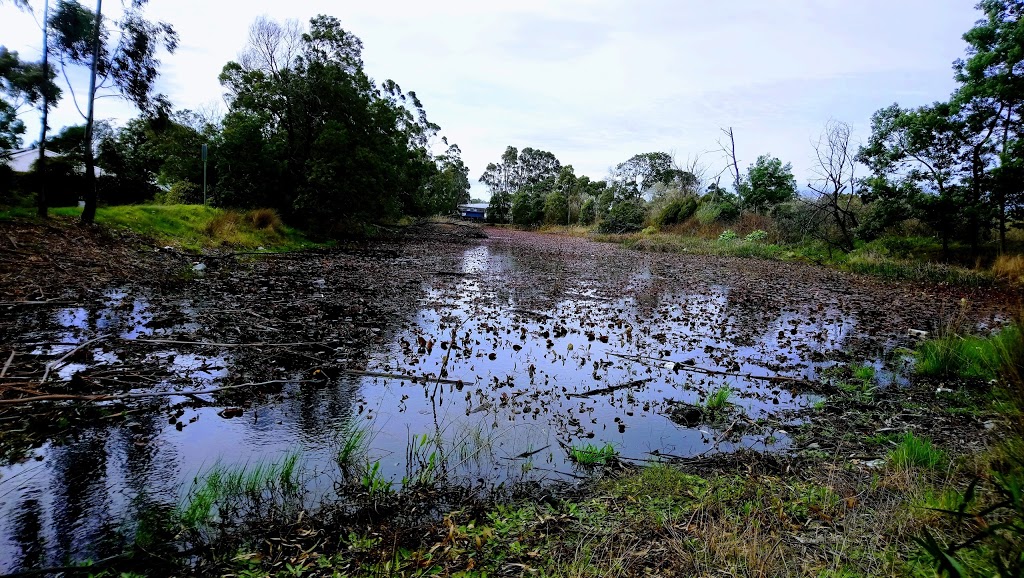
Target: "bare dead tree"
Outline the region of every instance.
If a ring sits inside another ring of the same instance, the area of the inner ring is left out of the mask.
[[[818,165],[812,170],[818,177],[807,185],[817,196],[809,201],[812,224],[811,231],[817,231],[817,236],[828,244],[848,251],[854,248],[854,232],[858,224],[855,201],[855,173],[856,169],[855,150],[851,141],[851,128],[846,122],[830,120],[814,147]]]
[[[287,20],[283,24],[262,15],[256,19],[250,27],[247,46],[239,56],[239,64],[247,71],[262,71],[279,80],[282,71],[290,66],[300,51],[304,29],[299,20]]]
[[[725,154],[733,171],[734,181],[734,192],[740,194],[741,178],[736,152],[734,133],[733,128],[729,127],[728,129],[721,129],[724,134],[728,137],[728,144],[719,141],[720,150]]]
[[[681,175],[686,175],[685,180],[680,178],[680,192],[685,195],[694,196],[698,196],[708,182],[708,168],[706,164],[702,162],[703,153],[696,153],[698,154],[688,155],[684,163],[679,163],[673,154],[673,168]]]

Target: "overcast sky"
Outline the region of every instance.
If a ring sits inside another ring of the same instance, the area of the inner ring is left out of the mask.
[[[802,188],[812,173],[812,144],[829,118],[850,122],[858,139],[867,139],[871,112],[894,102],[911,107],[947,98],[953,87],[951,63],[963,54],[962,34],[979,18],[972,0],[593,0],[519,0],[515,2],[451,1],[445,2],[304,0],[228,2],[189,0],[150,0],[147,15],[173,23],[182,41],[175,55],[164,55],[158,90],[168,95],[177,108],[225,107],[217,76],[224,64],[235,57],[245,44],[249,25],[259,15],[304,21],[319,13],[337,16],[345,28],[363,39],[367,73],[378,81],[390,78],[419,95],[430,118],[452,142],[459,143],[473,180],[510,145],[548,150],[581,173],[600,180],[616,164],[640,152],[672,152],[681,163],[699,154],[715,174],[725,165],[717,146],[721,127],[734,127],[741,169],[766,152],[792,163]],[[0,43],[30,58],[38,57],[41,44],[35,20],[6,1],[0,8]],[[130,107],[108,97],[97,103],[97,117],[123,122],[136,114]],[[53,128],[82,121],[68,101],[51,118]],[[26,144],[37,139],[38,124],[28,114]],[[485,188],[474,182],[473,195],[487,197]],[[84,78],[74,77],[79,93],[85,90]],[[107,1],[105,10],[115,11],[120,3]],[[40,15],[43,0],[30,0]]]

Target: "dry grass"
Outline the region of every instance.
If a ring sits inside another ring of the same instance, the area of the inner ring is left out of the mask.
[[[1024,255],[1008,255],[1004,254],[998,256],[992,266],[992,273],[996,276],[1017,283],[1024,283]]]
[[[284,225],[279,215],[272,209],[264,208],[252,210],[244,216],[252,225],[255,229],[263,231],[271,230],[280,234],[284,229]]]

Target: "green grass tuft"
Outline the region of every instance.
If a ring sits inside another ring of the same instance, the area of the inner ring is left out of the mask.
[[[916,371],[921,376],[936,377],[991,380],[996,378],[1004,364],[1004,358],[1013,356],[1015,348],[1019,347],[1020,340],[1020,327],[1010,325],[991,337],[967,336],[952,334],[923,343],[917,353]]]
[[[933,446],[929,439],[915,436],[912,432],[907,432],[897,446],[888,454],[888,461],[894,467],[903,469],[915,467],[933,469],[946,462],[945,452]]]
[[[711,413],[715,413],[723,411],[730,405],[729,400],[732,394],[731,388],[727,386],[722,386],[711,394],[708,398],[705,404],[705,409]]]
[[[570,449],[570,458],[576,463],[582,466],[588,466],[605,465],[614,460],[618,452],[609,442],[602,446],[598,446],[589,443],[582,446],[572,446]]]

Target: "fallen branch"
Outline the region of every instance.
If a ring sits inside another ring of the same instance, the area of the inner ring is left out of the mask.
[[[47,365],[42,378],[40,381],[40,385],[44,384],[52,370],[63,365],[65,361],[89,345],[107,338],[110,334],[105,334],[84,342],[79,345],[57,360],[48,364]]]
[[[15,352],[16,351],[12,350],[9,357],[6,362],[3,366],[2,370],[0,370],[0,378],[3,378],[6,374],[15,356]]]
[[[284,343],[262,342],[238,343],[226,343],[176,340],[166,339],[124,338],[124,341],[136,343],[152,344],[182,345],[216,347],[281,347],[302,346],[325,345],[332,342],[304,342]]]
[[[667,359],[663,359],[645,356],[636,356],[614,353],[609,353],[609,355],[640,363],[645,363],[649,361],[657,362],[659,365],[672,364],[672,369],[705,374],[710,375],[718,375],[773,382],[794,383],[808,384],[812,382],[802,378],[782,376],[772,376],[733,372],[709,369]]]
[[[465,385],[466,381],[431,377],[427,375],[415,376],[417,375],[406,375],[380,372],[363,370],[344,370],[345,374],[357,376],[379,377],[382,378],[395,379],[414,382],[419,381],[425,383],[436,380],[437,383],[441,383],[455,385]]]
[[[622,389],[636,387],[644,384],[653,380],[653,378],[648,378],[644,379],[639,379],[620,384],[592,390],[581,393],[568,394],[568,398],[581,398],[610,393]]]
[[[262,382],[253,382],[224,386],[202,390],[152,392],[90,395],[62,394],[49,394],[24,398],[0,400],[0,405],[12,405],[42,401],[59,401],[64,400],[93,402],[114,401],[125,399],[134,399],[154,397],[189,396],[211,394],[223,391],[248,387],[256,387],[274,384],[297,383],[306,383],[318,380],[270,380]]]

